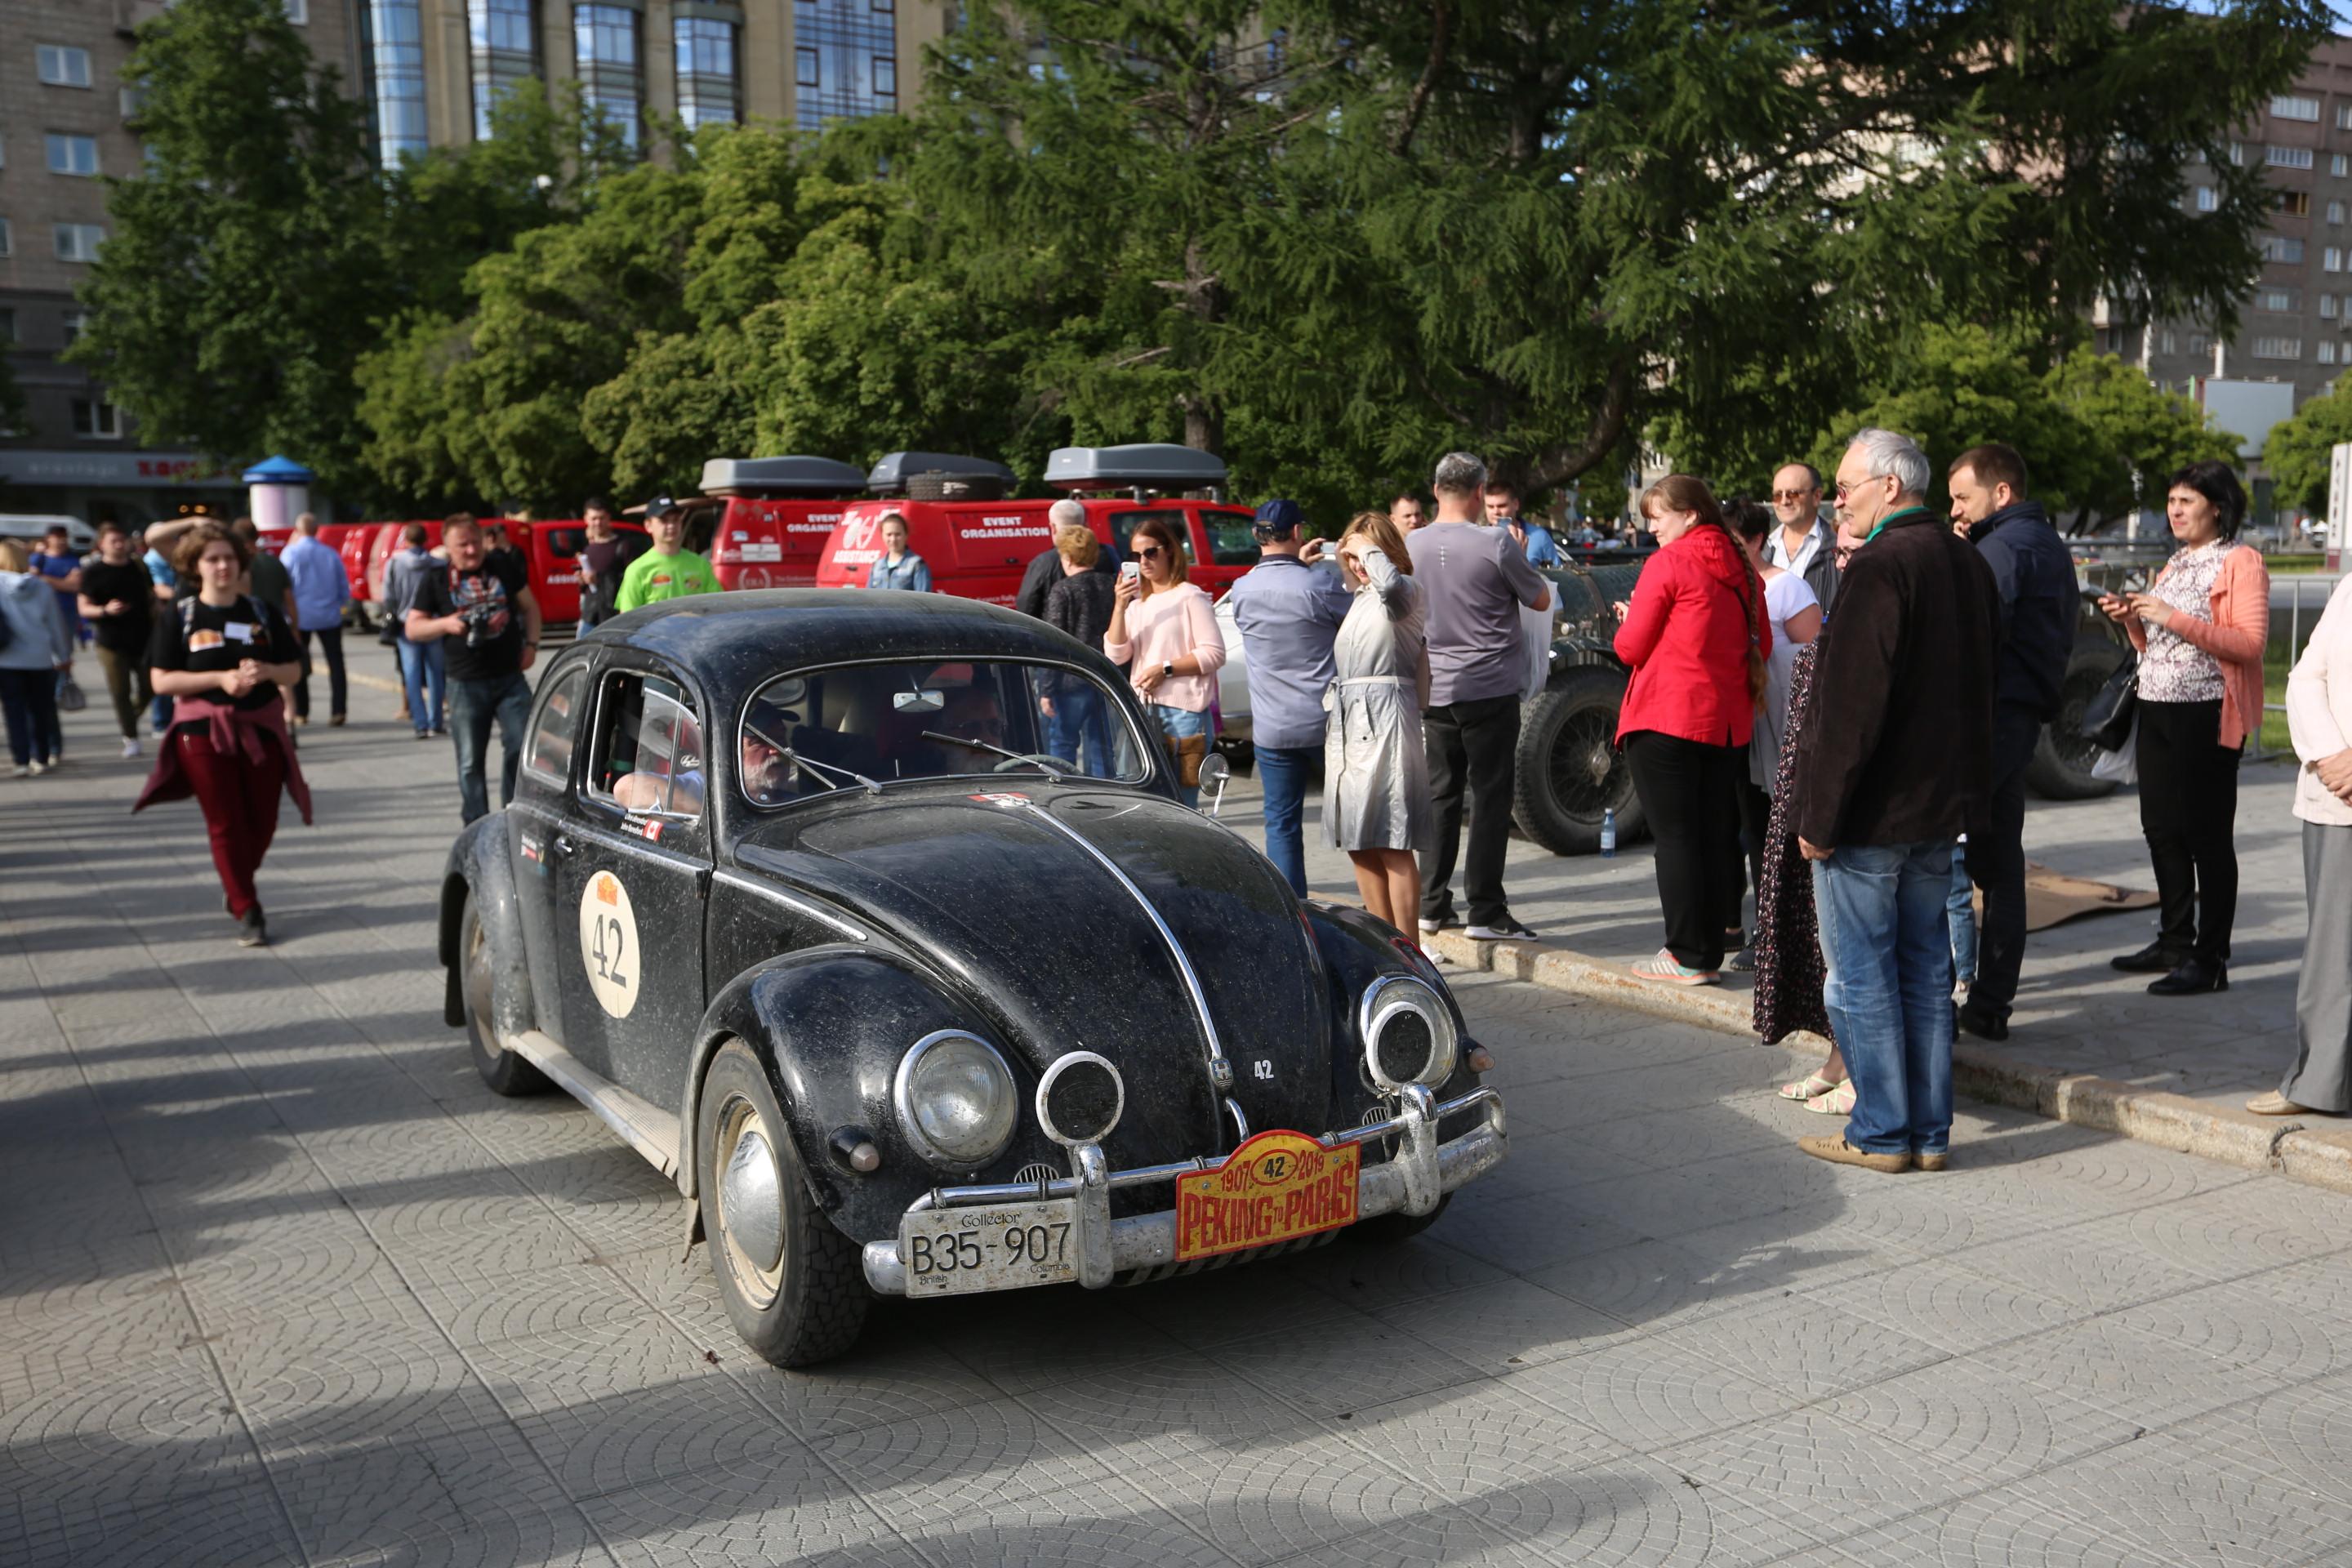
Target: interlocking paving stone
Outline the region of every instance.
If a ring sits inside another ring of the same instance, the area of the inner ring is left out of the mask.
[[[1637,1451],[1650,1452],[1702,1436],[1785,1413],[1802,1402],[1800,1395],[1748,1377],[1715,1357],[1644,1338],[1582,1355],[1511,1372],[1505,1381],[1511,1392],[1532,1398]]]

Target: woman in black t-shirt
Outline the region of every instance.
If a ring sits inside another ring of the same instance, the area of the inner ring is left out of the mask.
[[[299,649],[281,611],[237,591],[251,557],[251,546],[214,522],[191,530],[174,563],[183,578],[198,583],[197,594],[156,617],[149,646],[150,679],[155,692],[175,699],[173,728],[162,745],[155,769],[133,810],[155,801],[196,796],[205,818],[214,858],[240,945],[261,946],[268,935],[253,878],[276,832],[279,790],[290,792],[307,824],[310,817],[309,798],[287,730],[278,689],[299,676]]]
[[[150,574],[120,524],[110,521],[99,526],[99,558],[83,566],[78,606],[86,622],[92,626],[98,653],[123,742],[123,757],[140,755],[139,714],[148,704],[146,658],[155,602]]]

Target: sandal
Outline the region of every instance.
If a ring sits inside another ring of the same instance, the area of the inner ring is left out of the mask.
[[[1777,1091],[1780,1098],[1791,1100],[1806,1101],[1829,1092],[1839,1086],[1836,1081],[1828,1079],[1818,1073],[1812,1073],[1803,1079],[1781,1085]]]
[[[1827,1093],[1804,1101],[1803,1108],[1806,1111],[1826,1115],[1850,1116],[1854,1109],[1857,1095],[1850,1078]]]

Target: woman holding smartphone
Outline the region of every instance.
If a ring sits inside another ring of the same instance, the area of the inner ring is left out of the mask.
[[[299,647],[281,611],[239,590],[252,556],[250,545],[215,521],[192,528],[179,548],[177,565],[182,577],[200,584],[197,594],[155,617],[147,655],[152,690],[174,700],[173,726],[159,750],[155,768],[132,809],[194,795],[204,812],[215,863],[240,946],[263,946],[268,931],[253,879],[276,832],[280,790],[291,795],[306,823],[310,820],[310,796],[295,756],[278,689],[299,674]]]
[[[1211,740],[1209,710],[1215,695],[1214,673],[1227,655],[1208,595],[1187,580],[1188,568],[1174,528],[1165,517],[1147,516],[1131,535],[1129,555],[1115,585],[1110,622],[1102,640],[1105,653],[1115,663],[1130,664],[1130,685],[1158,723],[1178,771],[1180,797],[1187,806],[1197,806],[1200,770]]]
[[[2101,595],[2100,605],[2139,650],[2137,747],[2141,823],[2151,856],[2160,902],[2159,936],[2144,950],[2111,960],[2116,970],[2159,975],[2147,989],[2158,996],[2224,991],[2238,882],[2233,839],[2239,765],[2245,740],[2263,719],[2263,657],[2266,639],[2270,580],[2259,552],[2236,542],[2247,509],[2245,492],[2228,466],[2210,460],[2190,464],[2172,477],[2167,500],[2168,521],[2179,545],[2147,592]]]

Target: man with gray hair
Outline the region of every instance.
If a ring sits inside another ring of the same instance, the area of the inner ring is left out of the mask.
[[[1440,460],[1433,479],[1437,520],[1406,537],[1414,574],[1426,605],[1430,691],[1423,717],[1424,742],[1435,815],[1434,848],[1423,857],[1420,931],[1431,934],[1454,922],[1450,883],[1461,843],[1465,784],[1471,799],[1468,853],[1464,868],[1472,940],[1533,939],[1537,933],[1512,918],[1504,896],[1503,877],[1510,824],[1523,668],[1519,607],[1543,611],[1551,605],[1550,584],[1531,565],[1509,530],[1483,526],[1486,468],[1475,456],[1455,451]]]
[[[1808,717],[1797,750],[1791,818],[1812,874],[1827,976],[1822,995],[1856,1095],[1845,1134],[1799,1140],[1809,1155],[1887,1173],[1945,1168],[1952,1114],[1953,972],[1946,912],[1955,842],[1962,832],[1985,826],[1990,796],[1996,656],[2000,635],[1998,585],[1981,555],[1926,508],[1930,466],[1916,443],[1889,430],[1865,429],[1854,437],[1837,470],[1834,497],[1841,532],[1860,539],[1839,585],[1834,633],[1822,645]]]
[[[1044,619],[1046,601],[1054,584],[1063,574],[1062,560],[1053,542],[1065,530],[1090,531],[1084,504],[1067,497],[1054,502],[1048,510],[1049,534],[1047,547],[1029,563],[1013,605],[1023,614]],[[1092,570],[1115,574],[1120,555],[1115,543],[1105,543]],[[1173,519],[1181,534],[1182,529],[1181,513]]]

